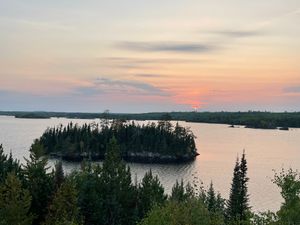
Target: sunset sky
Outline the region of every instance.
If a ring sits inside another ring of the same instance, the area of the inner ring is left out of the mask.
[[[100,112],[108,108],[113,112],[188,111],[195,109],[199,111],[234,111],[257,110],[280,111],[300,111],[300,0],[254,0],[250,1],[232,0],[114,0],[107,1],[97,0],[53,0],[49,1],[33,0],[0,0],[0,110],[34,110]]]

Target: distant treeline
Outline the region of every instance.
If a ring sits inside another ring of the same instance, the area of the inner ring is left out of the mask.
[[[181,162],[193,160],[197,155],[195,143],[194,139],[195,137],[189,128],[182,127],[177,123],[174,127],[168,120],[160,121],[157,123],[149,123],[145,125],[139,125],[134,122],[125,122],[121,120],[102,120],[100,124],[93,123],[80,126],[71,122],[66,127],[60,126],[52,128],[48,128],[44,133],[34,144],[42,145],[47,154],[67,160],[74,161],[80,161],[85,158],[89,158],[95,160],[103,159],[105,155],[106,145],[112,137],[115,137],[120,145],[121,153],[122,158],[129,161],[166,163],[171,162]]]
[[[7,112],[1,111],[0,115],[9,115],[21,118],[39,118],[62,117],[70,118],[91,119],[100,118],[115,119],[138,120],[159,120],[162,118],[167,116],[171,120],[193,122],[214,123],[218,123],[234,125],[244,125],[250,128],[275,129],[279,127],[289,127],[300,128],[300,112],[280,112],[282,113],[253,111],[243,112],[171,112],[167,113],[165,112],[143,113],[132,114],[114,113],[78,113],[56,112]]]

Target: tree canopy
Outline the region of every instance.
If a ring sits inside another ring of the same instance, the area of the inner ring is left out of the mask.
[[[130,161],[153,162],[178,162],[192,160],[197,155],[195,143],[195,137],[189,128],[182,127],[177,123],[175,127],[168,121],[161,121],[158,123],[149,123],[145,125],[139,125],[134,122],[129,123],[119,120],[115,120],[108,123],[104,122],[100,124],[86,124],[79,126],[70,122],[66,127],[60,126],[47,129],[44,133],[33,145],[42,145],[45,150],[45,153],[68,160],[75,161],[80,161],[85,158],[92,159],[102,159],[105,157],[106,147],[111,138],[115,138],[119,145],[121,158]]]

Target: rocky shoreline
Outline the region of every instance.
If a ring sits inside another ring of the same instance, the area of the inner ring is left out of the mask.
[[[149,152],[129,152],[126,154],[122,155],[122,159],[128,162],[143,163],[156,163],[160,164],[177,163],[183,163],[193,161],[200,154],[196,152],[188,154],[178,155],[171,155],[165,154],[163,155],[159,153]],[[52,153],[48,155],[52,158],[59,158],[66,161],[73,162],[80,162],[84,160],[85,159],[89,159],[93,161],[103,160],[106,156],[103,154],[89,154],[85,152],[80,154],[62,154],[58,152],[59,153]]]

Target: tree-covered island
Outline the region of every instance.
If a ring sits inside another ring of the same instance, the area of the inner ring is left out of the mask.
[[[102,120],[100,124],[93,123],[80,126],[71,122],[67,126],[63,127],[62,125],[47,129],[40,138],[35,141],[32,145],[42,145],[48,155],[70,161],[80,161],[84,159],[99,160],[104,159],[106,147],[111,138],[114,136],[120,145],[121,155],[124,160],[134,162],[159,163],[170,163],[191,161],[198,155],[195,143],[195,137],[190,129],[181,126],[177,123],[174,127],[168,120],[163,120],[156,123],[152,122],[144,125],[140,125],[134,122],[127,122],[120,120]]]

